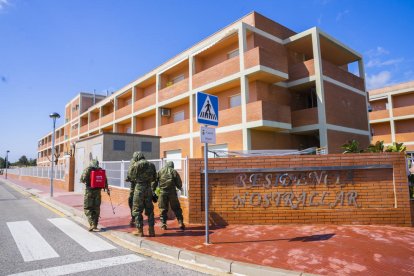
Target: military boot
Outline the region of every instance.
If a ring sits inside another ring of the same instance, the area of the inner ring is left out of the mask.
[[[162,230],[167,230],[167,224],[165,223],[163,223],[161,227]]]
[[[91,231],[89,232],[93,231],[94,227],[94,225],[90,225],[90,228],[89,226],[88,231]]]
[[[179,220],[178,223],[181,230],[185,230],[185,225],[183,221],[184,220]]]
[[[149,237],[155,237],[155,233],[154,226],[149,226]]]
[[[132,233],[132,234],[137,236],[140,237],[144,237],[144,234],[142,226],[141,228],[137,228],[137,230],[133,232]]]
[[[135,224],[135,218],[133,217],[131,217],[130,224],[129,222],[130,226],[134,226]]]

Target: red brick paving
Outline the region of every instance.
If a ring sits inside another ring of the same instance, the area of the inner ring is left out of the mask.
[[[375,226],[342,226],[310,225],[266,226],[232,225],[224,227],[210,229],[210,237],[211,245],[204,245],[205,234],[203,225],[187,225],[186,231],[179,231],[176,221],[168,221],[169,230],[163,231],[157,219],[156,237],[150,239],[164,244],[211,255],[243,262],[285,269],[325,275],[414,275],[414,229],[409,227]],[[101,207],[101,224],[111,230],[131,232],[135,229],[129,226],[129,208],[125,205],[115,206],[115,216],[110,204],[103,203]],[[83,195],[76,193],[63,191],[55,189],[55,199],[61,203],[82,210],[83,206]],[[36,189],[41,196],[48,196],[49,187],[20,181],[12,179],[13,182],[23,187]],[[143,232],[147,232],[146,226]]]

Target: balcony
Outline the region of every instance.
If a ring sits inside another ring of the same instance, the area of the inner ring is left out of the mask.
[[[188,78],[169,86],[164,88],[159,91],[159,102],[161,102],[170,99],[183,93],[188,91],[189,87],[188,80]]]
[[[91,130],[99,127],[99,119],[97,119],[95,120],[91,122],[90,121],[89,128]]]
[[[389,110],[377,110],[379,111],[375,111],[369,112],[369,119],[370,121],[384,119],[388,119],[389,117]]]
[[[298,63],[293,65],[289,67],[289,81],[292,81],[312,76],[316,75],[315,74],[314,59],[310,59],[302,63]]]
[[[86,133],[88,130],[88,125],[87,124],[85,125],[80,127],[80,134]]]
[[[346,71],[327,61],[322,61],[323,74],[331,78],[362,91],[365,91],[364,80],[361,78],[351,73]]]
[[[313,108],[304,109],[300,110],[292,111],[292,127],[297,127],[316,124],[318,123],[318,113],[317,106]]]
[[[384,141],[384,143],[391,143],[392,141],[392,139],[391,134],[388,134],[384,135],[376,135],[372,136],[372,142],[375,143],[377,141]]]
[[[113,121],[113,114],[112,112],[104,116],[100,119],[100,126],[102,126],[108,123]]]
[[[174,136],[188,133],[190,128],[189,123],[189,119],[181,121],[172,123],[160,126],[158,131],[158,135],[162,137],[162,138]]]
[[[395,138],[396,142],[400,143],[403,142],[414,142],[414,133],[412,132],[409,132],[405,133],[397,133],[395,134]]]
[[[136,134],[149,135],[157,135],[155,134],[156,132],[156,128],[149,128],[151,129],[140,130],[142,131],[137,131]]]
[[[209,68],[198,73],[193,76],[193,89],[204,85],[221,79],[236,73],[240,71],[239,57],[235,57],[230,59]]]
[[[257,102],[247,103],[247,122],[263,120],[282,123],[291,124],[291,112],[289,106],[282,105],[278,105],[272,102],[256,101]]]
[[[414,116],[414,106],[405,106],[403,107],[393,108],[393,115],[394,117],[405,116]]]
[[[118,119],[126,116],[131,114],[132,113],[131,106],[130,104],[125,106],[121,108],[120,107],[117,111],[116,109],[115,115],[115,119]]]
[[[278,57],[277,54],[272,53],[263,48],[257,47],[248,51],[244,53],[245,63],[245,69],[260,65],[285,73],[287,73],[287,63],[286,58]],[[264,78],[271,82],[277,82],[286,80],[286,78],[279,75],[271,74],[267,72],[260,72],[260,78]],[[252,79],[255,79],[254,75]]]
[[[156,94],[154,93],[149,95],[148,95],[134,102],[134,112],[141,110],[142,110],[148,107],[156,104]]]

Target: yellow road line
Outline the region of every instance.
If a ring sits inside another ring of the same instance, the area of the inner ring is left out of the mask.
[[[30,197],[31,199],[35,201],[39,204],[53,212],[62,217],[65,217],[65,214],[54,208],[46,204],[40,200],[34,197]]]

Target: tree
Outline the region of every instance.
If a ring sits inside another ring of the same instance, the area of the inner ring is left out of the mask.
[[[20,157],[17,163],[21,166],[28,166],[29,164],[29,162],[26,156],[24,155]]]
[[[29,166],[37,166],[37,159],[31,159],[30,157],[29,162]]]
[[[0,158],[0,169],[5,168],[5,158],[4,160],[1,156]]]

